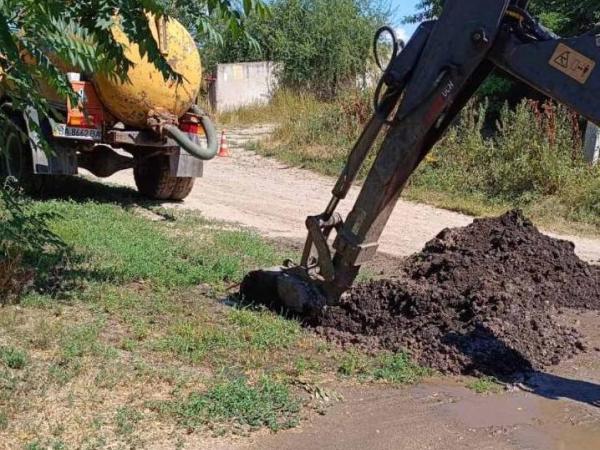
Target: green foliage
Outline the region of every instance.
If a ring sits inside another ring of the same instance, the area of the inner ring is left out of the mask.
[[[366,0],[274,0],[272,4],[272,15],[266,19],[257,19],[250,22],[249,29],[260,45],[260,50],[246,43],[239,43],[235,36],[225,34],[226,39],[223,45],[204,49],[211,62],[227,62],[269,59],[282,64],[280,81],[284,86],[298,91],[307,90],[322,97],[334,97],[343,87],[354,86],[358,75],[363,75],[369,66],[369,57],[373,35],[377,27],[383,23],[387,15],[387,11],[380,1]]]
[[[418,383],[424,376],[428,375],[429,371],[415,364],[406,353],[383,353],[377,356],[370,357],[355,351],[345,354],[341,359],[338,369],[339,374],[347,377],[354,376],[361,379],[381,381],[398,385]]]
[[[22,350],[12,347],[0,346],[0,360],[8,367],[12,369],[20,369],[24,368],[27,362],[27,354]]]
[[[223,0],[206,0],[199,2],[188,0],[164,0],[167,6],[166,13],[178,18],[188,29],[197,41],[205,44],[210,43],[223,46],[226,41],[246,45],[250,48],[257,48],[257,44],[249,27],[249,19],[255,17],[265,19],[269,17],[269,8],[263,0],[245,0],[241,1]]]
[[[581,155],[581,144],[577,121],[566,108],[549,103],[542,105],[524,101],[514,110],[503,108],[495,137],[487,139],[482,136],[483,118],[485,114],[485,105],[473,106],[465,111],[459,125],[440,143],[430,164],[425,166],[420,175],[422,181],[430,174],[443,183],[465,190],[479,191],[492,198],[509,201],[519,204],[526,203],[545,195],[554,195],[560,192],[572,171],[582,166]],[[418,176],[415,184],[420,182]]]
[[[251,385],[245,378],[238,378],[219,383],[211,387],[207,392],[191,394],[188,399],[163,406],[162,410],[174,414],[179,420],[182,425],[192,429],[217,423],[226,424],[231,423],[243,429],[255,430],[262,427],[266,427],[273,431],[277,431],[294,427],[299,422],[300,401],[291,394],[288,387],[264,375],[255,385]]]
[[[484,377],[478,378],[467,383],[466,387],[471,390],[478,394],[493,394],[501,392],[502,386],[497,379],[493,377],[486,376]]]
[[[600,11],[597,0],[531,0],[530,9],[533,14],[539,16],[542,23],[560,35],[569,36],[580,34],[587,31],[600,21]]]
[[[279,125],[273,135],[272,142],[260,145],[255,149],[266,156],[274,156],[290,164],[313,169],[328,175],[337,176],[344,166],[347,155],[371,114],[372,109],[370,92],[347,91],[334,100],[324,101],[311,94],[295,94],[290,91],[279,91],[271,104],[262,111],[252,112],[237,111],[235,117],[243,119],[253,114],[276,121]],[[362,173],[365,173],[368,163]]]
[[[528,9],[535,16],[539,17],[541,22],[546,26],[561,35],[570,36],[587,31],[600,20],[600,13],[597,0],[531,0]],[[439,15],[443,8],[444,0],[421,0],[417,6],[417,13],[404,19],[408,22],[419,22]]]
[[[514,111],[506,107],[502,111],[495,135],[488,138],[483,136],[482,131],[485,105],[472,105],[464,111],[460,122],[437,147],[432,156],[419,170],[413,181],[413,186],[452,193],[460,193],[479,196],[491,202],[508,203],[513,205],[532,208],[546,199],[553,199],[555,214],[568,219],[599,224],[600,196],[598,189],[599,169],[588,166],[582,159],[581,134],[576,116],[565,107],[548,102],[541,105],[535,102],[524,101]]]
[[[444,0],[420,0],[415,9],[417,13],[407,17],[406,16],[404,20],[409,23],[419,23],[433,18],[439,16],[443,8]]]

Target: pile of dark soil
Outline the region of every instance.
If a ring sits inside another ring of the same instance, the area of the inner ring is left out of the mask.
[[[477,220],[466,228],[444,230],[424,247],[422,252],[408,258],[397,279],[372,282],[355,287],[338,307],[332,308],[311,323],[317,332],[342,344],[358,345],[369,349],[406,350],[421,364],[448,373],[488,374],[502,376],[556,364],[586,348],[577,330],[560,326],[557,320],[561,307],[600,309],[600,268],[586,264],[575,255],[573,244],[543,235],[518,211],[512,211],[498,218]]]

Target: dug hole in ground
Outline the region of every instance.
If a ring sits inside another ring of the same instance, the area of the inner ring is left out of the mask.
[[[426,206],[400,202],[382,240],[382,250],[402,257],[424,248],[401,263],[392,260],[385,271],[387,278],[356,286],[347,300],[318,320],[305,323],[320,334],[345,346],[408,351],[419,363],[439,373],[422,385],[402,390],[379,387],[357,386],[342,392],[346,400],[298,429],[274,435],[254,436],[251,442],[214,443],[225,448],[441,448],[557,448],[600,449],[600,272],[597,266],[588,264],[600,260],[600,244],[597,240],[569,237],[558,239],[541,234],[522,214],[513,211],[500,218],[472,222],[472,218]],[[178,207],[197,209],[210,218],[237,222],[257,229],[269,237],[300,242],[304,234],[303,217],[321,210],[329,197],[332,180],[298,169],[292,169],[239,148],[245,142],[269,131],[262,129],[241,130],[231,137],[232,157],[220,159],[206,166],[206,178],[200,181],[189,199]],[[481,396],[466,389],[460,379],[443,374],[492,375],[506,384],[504,393]],[[132,177],[127,172],[108,179],[115,184],[133,185]],[[355,189],[345,205],[345,213],[357,194]]]

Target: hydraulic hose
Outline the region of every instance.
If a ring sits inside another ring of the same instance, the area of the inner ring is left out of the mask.
[[[196,158],[207,161],[213,159],[217,154],[219,146],[218,137],[216,127],[205,112],[195,105],[192,105],[191,110],[200,117],[201,124],[205,132],[207,143],[206,147],[201,146],[189,138],[187,134],[174,125],[166,125],[164,129],[183,149]]]

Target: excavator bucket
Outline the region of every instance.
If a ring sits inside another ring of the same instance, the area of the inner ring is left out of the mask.
[[[326,307],[326,301],[316,284],[298,273],[295,268],[276,267],[268,269],[253,271],[246,275],[240,287],[240,296],[245,303],[262,304],[272,309],[283,310],[293,313],[307,316],[319,314]]]

